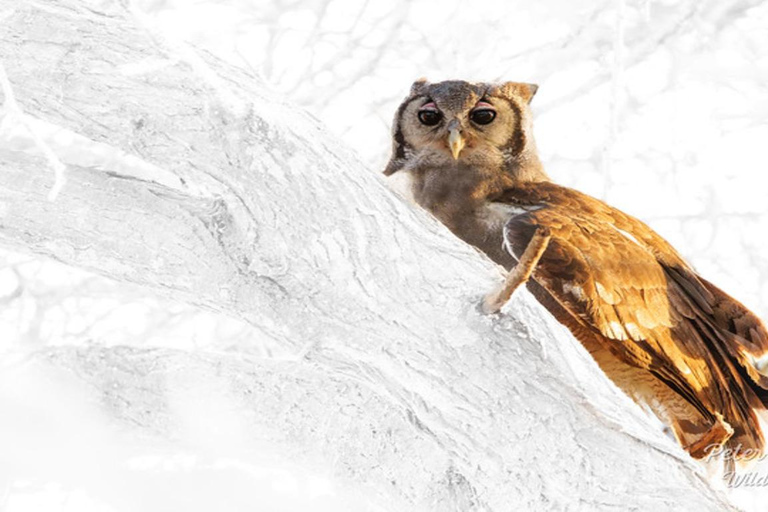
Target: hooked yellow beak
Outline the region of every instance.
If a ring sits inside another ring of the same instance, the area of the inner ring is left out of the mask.
[[[454,160],[458,159],[460,153],[465,146],[465,142],[458,128],[450,129],[448,140],[450,149]]]

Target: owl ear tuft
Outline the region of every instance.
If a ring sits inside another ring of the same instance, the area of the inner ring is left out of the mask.
[[[500,87],[502,94],[509,96],[514,96],[520,98],[526,103],[530,103],[533,97],[536,93],[539,87],[538,85],[530,83],[514,82],[505,82]]]
[[[414,96],[421,93],[429,84],[429,83],[425,77],[422,77],[415,81],[411,86],[410,95]]]
[[[536,84],[526,84],[528,87],[529,93],[528,100],[526,100],[530,103],[533,97],[537,92],[539,88],[540,87]]]

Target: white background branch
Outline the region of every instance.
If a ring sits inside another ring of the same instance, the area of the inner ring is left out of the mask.
[[[32,139],[40,152],[45,156],[54,172],[55,181],[47,197],[49,201],[55,200],[66,181],[64,171],[65,173],[66,167],[44,141],[29,119],[27,117],[16,101],[13,90],[2,63],[0,61],[0,84],[4,97],[4,101],[2,107],[3,112],[0,118],[0,124],[5,125],[4,130],[14,130],[14,123],[18,123],[27,133]]]

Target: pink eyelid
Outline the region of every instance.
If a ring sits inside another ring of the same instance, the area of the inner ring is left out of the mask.
[[[434,102],[430,102],[420,107],[419,111],[420,110],[437,110],[436,104]]]
[[[490,108],[492,109],[493,107],[494,106],[489,103],[484,101],[480,101],[475,105],[475,109],[482,108]]]

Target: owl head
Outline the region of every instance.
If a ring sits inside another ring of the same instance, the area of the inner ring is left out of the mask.
[[[392,156],[383,174],[388,175],[403,170],[462,168],[485,168],[495,171],[506,171],[513,175],[534,162],[543,176],[532,136],[530,102],[538,87],[532,84],[512,82],[498,84],[446,81],[432,84],[421,78],[413,84],[409,95],[398,108],[393,124],[393,143]]]

